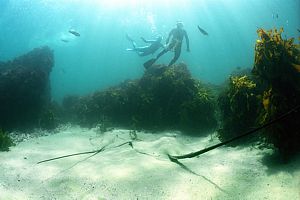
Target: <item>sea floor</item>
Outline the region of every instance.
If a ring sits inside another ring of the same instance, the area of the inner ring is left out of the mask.
[[[27,199],[90,200],[138,200],[148,199],[153,200],[207,200],[241,199],[270,200],[300,200],[300,156],[296,157],[287,164],[280,164],[275,157],[271,156],[271,150],[260,150],[254,146],[243,147],[221,147],[195,158],[180,160],[181,165],[172,162],[167,158],[167,153],[177,155],[199,150],[219,142],[213,134],[206,137],[198,137],[184,136],[177,132],[166,132],[156,133],[136,132],[138,139],[133,141],[131,146],[126,142],[131,141],[130,130],[116,129],[102,134],[97,128],[91,129],[85,129],[73,126],[62,127],[56,134],[34,138],[30,138],[12,147],[10,152],[0,152],[0,199],[7,200],[14,199],[23,200]],[[103,150],[96,154],[85,154],[37,164],[39,161],[63,155],[100,149],[105,146]]]

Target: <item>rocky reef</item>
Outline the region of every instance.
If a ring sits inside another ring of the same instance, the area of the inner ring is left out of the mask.
[[[255,62],[253,70],[253,73],[257,80],[261,91],[260,101],[264,107],[260,111],[257,121],[259,124],[263,124],[271,120],[300,105],[300,45],[294,43],[294,38],[287,39],[283,39],[281,35],[284,29],[265,31],[259,28],[258,33],[260,40],[256,41],[255,56]],[[300,131],[299,127],[300,111],[295,112],[287,118],[274,125],[269,128],[265,129],[264,133],[268,142],[273,144],[284,155],[289,155],[300,151]]]
[[[50,104],[50,88],[49,75],[54,63],[53,52],[47,47],[43,47],[41,48],[37,48],[22,56],[18,57],[11,61],[0,63],[0,127],[6,130],[19,129],[24,129],[36,127],[40,127],[40,122],[43,117],[43,113],[45,112],[45,108]]]
[[[85,126],[92,126],[98,124],[111,124],[133,128],[138,128],[155,130],[172,129],[187,130],[191,131],[196,130],[210,130],[216,128],[217,122],[215,115],[215,100],[208,87],[191,77],[186,65],[180,64],[169,67],[162,65],[153,66],[145,72],[141,79],[126,81],[115,87],[111,87],[104,91],[99,91],[89,96],[81,97],[70,96],[65,98],[63,102],[63,106],[68,116],[69,120]]]
[[[258,101],[257,96],[259,94],[256,83],[252,79],[250,74],[245,74],[238,76],[231,76],[229,79],[228,85],[224,91],[219,94],[218,101],[218,105],[220,110],[220,114],[222,125],[218,132],[219,134],[219,138],[223,141],[227,140],[249,130],[256,125],[256,119],[258,115],[258,110],[260,106],[260,102]]]
[[[277,30],[277,29],[266,31],[262,29],[257,30],[259,38],[256,42],[254,66],[251,73],[243,76],[231,77],[227,88],[218,98],[218,104],[220,107],[223,123],[219,132],[219,136],[221,140],[225,140],[254,127],[260,126],[271,121],[296,108],[299,109],[294,111],[286,118],[263,130],[262,139],[268,143],[273,145],[284,157],[300,151],[300,130],[297,124],[300,118],[299,103],[300,105],[300,45],[295,43],[293,38],[287,39],[283,39],[281,35],[284,29]]]
[[[261,126],[273,120],[294,109],[288,116],[262,131],[258,138],[266,144],[272,144],[283,156],[295,154],[300,151],[300,130],[297,125],[300,118],[299,104],[300,100],[300,45],[295,43],[293,38],[285,39],[281,36],[283,29],[266,31],[262,29],[257,30],[259,38],[256,42],[255,51],[255,59],[253,69],[232,74],[222,92],[216,91],[217,87],[203,83],[193,78],[186,65],[180,64],[169,67],[162,65],[155,65],[147,69],[140,79],[124,81],[120,84],[86,96],[68,96],[64,98],[62,106],[51,102],[49,76],[54,63],[53,52],[47,47],[38,48],[11,61],[0,63],[0,128],[7,130],[33,128],[42,128],[51,129],[57,126],[56,119],[59,114],[61,122],[70,122],[87,127],[99,126],[103,130],[110,126],[116,126],[137,129],[159,130],[172,129],[201,133],[218,129],[217,115],[221,121],[218,134],[221,141],[225,141],[257,127]],[[9,140],[3,130],[0,135],[0,139],[9,145]],[[243,141],[253,141],[249,137]]]

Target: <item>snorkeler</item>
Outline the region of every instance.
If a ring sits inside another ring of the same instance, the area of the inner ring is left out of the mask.
[[[168,66],[170,66],[174,64],[178,59],[181,53],[181,49],[183,38],[185,37],[187,48],[188,53],[190,51],[189,44],[189,40],[188,36],[186,32],[183,28],[183,23],[179,21],[176,25],[177,27],[171,30],[168,37],[166,41],[166,48],[158,54],[156,58],[151,59],[145,63],[144,62],[144,66],[146,69],[153,65],[156,60],[169,51],[174,51],[174,56],[172,60],[170,62]],[[169,41],[172,36],[172,38],[170,42]]]
[[[141,37],[142,40],[146,43],[151,44],[146,46],[141,47],[137,47],[136,43],[135,42],[132,38],[131,39],[127,33],[126,38],[132,43],[133,47],[134,48],[129,48],[125,50],[130,51],[135,51],[140,56],[146,56],[154,53],[160,48],[164,46],[161,43],[162,38],[163,37],[159,36],[154,40],[146,40],[145,38]]]

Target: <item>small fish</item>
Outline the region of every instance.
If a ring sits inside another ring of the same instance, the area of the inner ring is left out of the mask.
[[[200,32],[204,35],[208,36],[208,33],[198,25],[199,26],[197,26]]]
[[[300,32],[300,29],[297,29],[298,32]]]
[[[66,39],[61,39],[62,42],[68,43],[70,41]]]
[[[70,33],[78,37],[80,37],[80,33],[79,33],[74,30],[69,30],[69,34]]]

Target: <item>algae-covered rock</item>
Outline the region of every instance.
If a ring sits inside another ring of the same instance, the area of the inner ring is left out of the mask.
[[[0,128],[0,151],[8,151],[10,146],[13,146],[14,144],[12,140],[8,134]]]
[[[258,118],[258,123],[263,124],[278,117],[296,107],[300,105],[300,53],[299,44],[295,44],[293,38],[287,39],[283,39],[281,35],[284,29],[265,31],[259,28],[258,33],[260,39],[256,41],[255,56],[255,64],[253,69],[253,73],[259,82],[262,93],[260,101],[263,105]],[[264,133],[270,143],[274,144],[284,156],[300,151],[300,131],[299,127],[300,111],[294,113],[287,118],[266,129]]]
[[[220,130],[218,131],[219,137],[222,141],[229,139],[250,130],[251,128],[255,126],[255,122],[258,115],[259,103],[257,98],[258,92],[257,87],[254,81],[250,79],[248,75],[242,76],[234,76],[230,77],[228,87],[220,95],[218,99],[218,103],[220,110],[221,114],[222,124]]]
[[[39,125],[40,116],[44,108],[50,103],[50,86],[49,75],[54,63],[52,50],[47,47],[34,49],[30,52],[11,61],[0,63],[0,126],[7,130],[12,129],[21,129],[34,127],[38,127]]]
[[[125,126],[134,128],[157,129],[176,129],[205,130],[215,128],[216,124],[214,101],[213,97],[209,91],[209,89],[198,81],[192,78],[185,64],[181,64],[170,67],[159,65],[153,66],[147,70],[141,79],[136,80],[126,81],[115,87],[111,87],[104,91],[100,91],[85,97],[70,97],[65,99],[63,104],[68,113],[73,113],[70,118],[77,120],[80,124],[89,126],[109,121],[116,125]]]
[[[294,112],[282,120],[280,120],[263,131],[262,138],[266,141],[274,146],[281,152],[283,156],[288,156],[300,151],[300,130],[298,125],[300,117],[299,107],[300,99],[300,55],[299,44],[295,44],[293,38],[287,39],[283,39],[281,35],[284,29],[266,31],[262,29],[258,29],[258,34],[260,39],[256,41],[255,54],[255,62],[252,72],[249,76],[231,77],[229,83],[228,89],[219,96],[218,102],[223,120],[223,124],[219,132],[221,140],[227,139],[251,129],[251,127],[257,127],[270,122],[280,117],[284,114],[296,108],[299,110]]]
[[[217,123],[215,116],[215,108],[216,110],[215,100],[211,90],[199,82],[195,83],[197,93],[195,94],[191,100],[185,101],[182,105],[180,113],[180,117],[181,125],[187,129],[191,129],[192,128],[198,130],[211,130],[211,129],[216,127]]]

